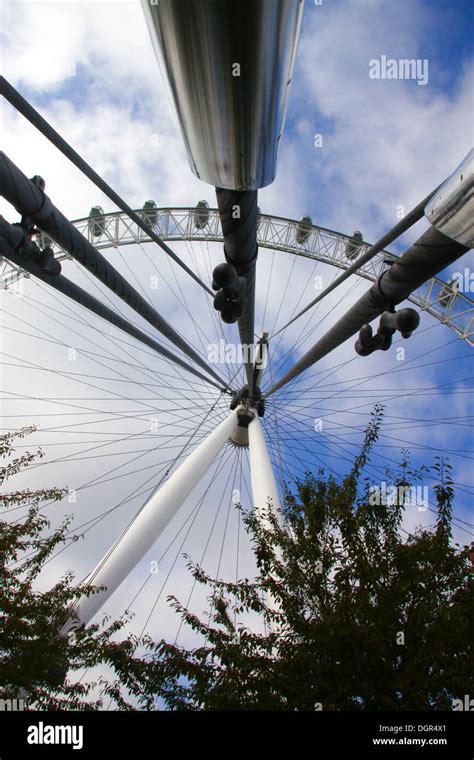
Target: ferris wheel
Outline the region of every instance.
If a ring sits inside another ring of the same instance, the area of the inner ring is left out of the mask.
[[[173,92],[193,172],[216,188],[217,209],[200,200],[186,208],[160,208],[150,199],[139,209],[131,209],[3,78],[1,93],[87,175],[122,210],[109,214],[96,205],[86,217],[69,223],[46,194],[42,177],[27,178],[10,158],[0,153],[0,193],[21,213],[21,225],[0,222],[1,277],[14,302],[7,327],[21,354],[6,356],[6,365],[21,366],[27,386],[8,391],[11,403],[33,400],[46,446],[59,452],[37,468],[74,478],[62,513],[75,512],[71,541],[52,560],[56,572],[75,563],[81,577],[105,590],[80,602],[64,632],[91,621],[100,611],[137,611],[136,627],[161,635],[172,626],[166,595],[184,593],[190,604],[196,585],[186,572],[183,554],[192,548],[216,577],[245,574],[253,558],[241,524],[240,505],[258,510],[264,520],[267,507],[280,508],[284,491],[308,471],[323,468],[339,476],[349,464],[374,403],[385,403],[387,427],[368,472],[379,481],[401,447],[468,460],[455,436],[471,420],[444,407],[436,415],[430,405],[440,390],[429,379],[419,384],[419,373],[434,364],[456,360],[456,373],[446,385],[455,400],[470,392],[465,369],[474,340],[474,303],[455,278],[442,279],[441,273],[472,247],[473,153],[374,245],[365,241],[361,231],[348,235],[318,227],[308,215],[292,221],[259,210],[257,191],[272,182],[301,22],[302,4],[280,0],[281,14],[273,14],[265,3],[250,5],[262,23],[255,28],[274,28],[284,42],[277,57],[270,34],[249,41],[242,32],[243,15],[222,14],[217,31],[210,4],[204,3],[194,21],[201,29],[200,42],[212,38],[212,57],[198,41],[190,49],[187,33],[195,4],[183,11],[165,0],[156,6],[145,5],[152,37]],[[424,215],[431,224],[423,236],[399,257],[386,249]],[[400,363],[396,354],[408,337],[414,352]],[[436,428],[450,431],[449,446],[437,442]],[[354,349],[328,360],[350,338]],[[242,71],[255,73],[252,85],[242,86]],[[459,518],[458,529],[473,535],[473,525]],[[256,96],[267,92],[265,120]],[[222,101],[212,97],[218,78]],[[282,75],[269,81],[272,69]]]

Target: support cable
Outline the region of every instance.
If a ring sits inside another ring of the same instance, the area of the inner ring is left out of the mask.
[[[283,331],[306,312],[319,302],[376,255],[382,251],[390,244],[410,228],[424,216],[425,207],[439,189],[441,184],[428,195],[388,232],[374,244],[346,270],[327,287],[310,303],[272,336],[274,337]]]
[[[0,218],[0,255],[26,270],[40,280],[98,316],[138,340],[169,360],[195,375],[201,380],[212,385],[222,391],[221,386],[205,376],[153,339],[74,283],[62,275],[52,275],[42,270],[39,265],[20,256],[2,235],[7,225]]]

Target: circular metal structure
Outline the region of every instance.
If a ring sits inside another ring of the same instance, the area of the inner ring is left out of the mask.
[[[325,263],[343,270],[347,269],[371,246],[366,242],[360,243],[358,252],[354,254],[354,237],[313,225],[302,243],[298,242],[299,221],[260,213],[257,238],[259,247],[288,253]],[[474,346],[474,301],[456,288],[456,283],[444,281],[434,276],[407,299],[445,324],[461,338]],[[164,241],[192,241],[223,242],[223,238],[218,209],[209,209],[206,225],[196,225],[196,207],[154,209],[154,230]],[[97,217],[85,217],[72,222],[77,228],[98,250],[152,242],[141,229],[123,212],[105,214],[100,220],[100,234],[98,235]],[[374,283],[387,266],[387,262],[397,259],[395,255],[387,251],[382,251],[358,270],[358,275]],[[1,261],[0,266],[0,277],[3,287],[7,288],[22,276],[29,276],[9,262]],[[36,239],[40,246],[51,244],[58,261],[70,257],[43,233]],[[148,207],[136,211],[146,216]]]

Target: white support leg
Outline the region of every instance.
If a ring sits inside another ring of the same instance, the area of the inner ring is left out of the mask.
[[[248,426],[251,478],[252,493],[255,512],[263,527],[269,528],[268,514],[270,511],[275,513],[281,524],[281,516],[278,511],[281,507],[277,485],[265,440],[261,423],[256,410],[255,416]],[[273,595],[267,595],[267,604],[276,611],[280,611],[280,605]],[[280,548],[276,547],[275,554],[278,560],[282,560]]]
[[[264,519],[269,503],[276,512],[281,506],[277,485],[265,440],[261,423],[256,410],[255,412],[255,418],[250,422],[248,427],[251,479],[251,483],[254,506],[256,513]]]
[[[101,561],[84,582],[98,586],[106,586],[106,590],[81,599],[73,611],[78,617],[78,621],[68,620],[62,630],[63,635],[83,623],[87,624],[152,546],[174,516],[193,489],[201,479],[235,429],[238,411],[234,410],[190,455],[150,499]]]

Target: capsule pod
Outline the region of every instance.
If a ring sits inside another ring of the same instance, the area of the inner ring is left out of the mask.
[[[203,229],[207,226],[209,219],[209,205],[206,200],[200,200],[197,204],[194,213],[194,224],[195,228],[199,229]]]
[[[89,231],[92,237],[100,237],[105,231],[105,226],[104,211],[102,207],[98,206],[91,207],[89,214]]]
[[[157,223],[158,214],[157,206],[154,200],[146,200],[140,215],[145,222],[152,228]]]
[[[346,258],[351,259],[355,258],[358,254],[360,250],[363,243],[363,237],[360,231],[356,230],[353,234],[351,239],[346,242],[345,252]]]
[[[303,244],[307,242],[311,233],[312,224],[312,220],[310,216],[306,215],[298,222],[296,229],[296,240],[298,244]]]

